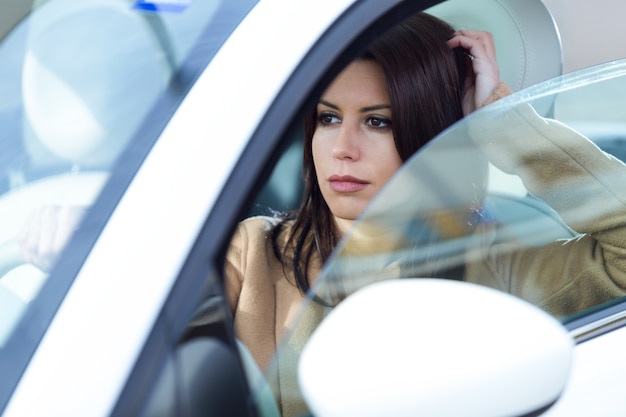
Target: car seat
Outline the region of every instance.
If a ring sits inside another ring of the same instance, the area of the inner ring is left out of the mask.
[[[429,8],[428,12],[448,22],[458,29],[484,30],[493,33],[501,79],[513,90],[517,91],[562,74],[563,62],[559,30],[552,15],[541,0],[450,0]],[[555,211],[542,201],[530,196],[518,177],[506,174],[489,163],[489,183],[484,205],[491,215],[502,223],[500,230],[510,236],[515,236],[528,245],[541,245],[558,238],[567,238],[575,235]],[[534,101],[533,106],[538,113],[546,117],[552,117],[554,113],[554,97]]]
[[[163,367],[148,401],[139,415],[141,417],[200,416],[248,416],[246,398],[247,392],[245,378],[237,369],[241,370],[236,353],[229,349],[222,341],[207,337],[199,337],[186,342],[176,347],[169,356]]]

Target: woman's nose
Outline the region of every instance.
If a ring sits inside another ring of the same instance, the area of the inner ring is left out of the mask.
[[[334,158],[341,159],[358,160],[360,156],[359,139],[360,132],[358,128],[343,123],[338,131],[333,144],[332,151],[332,155]]]

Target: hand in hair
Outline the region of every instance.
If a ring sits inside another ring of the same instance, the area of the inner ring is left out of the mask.
[[[462,30],[455,33],[453,37],[447,42],[450,48],[462,47],[468,51],[468,58],[472,61],[465,82],[463,100],[463,110],[465,116],[477,109],[481,107],[486,100],[492,95],[500,83],[500,77],[498,65],[496,60],[495,47],[493,36],[488,32],[480,31]]]

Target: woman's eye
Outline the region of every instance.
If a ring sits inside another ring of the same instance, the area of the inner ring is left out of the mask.
[[[318,118],[320,125],[325,126],[331,125],[336,123],[340,123],[341,121],[338,116],[328,113],[323,113],[318,116]]]
[[[379,117],[371,117],[367,119],[366,123],[370,126],[376,129],[383,129],[391,127],[391,120]]]

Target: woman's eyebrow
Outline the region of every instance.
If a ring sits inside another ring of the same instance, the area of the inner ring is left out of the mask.
[[[336,110],[339,110],[339,108],[338,106],[331,103],[322,99],[321,98],[318,102],[318,104],[321,104],[328,107],[332,108]]]
[[[363,112],[367,112],[385,109],[391,109],[391,106],[386,104],[378,104],[380,105],[376,105],[364,107],[360,109],[360,112],[365,113]]]
[[[391,109],[391,106],[387,104],[379,104],[377,105],[367,106],[360,109],[358,111],[362,113],[384,109]],[[336,110],[340,110],[339,106],[322,99],[321,98],[318,102],[318,104],[319,104],[329,107]]]

